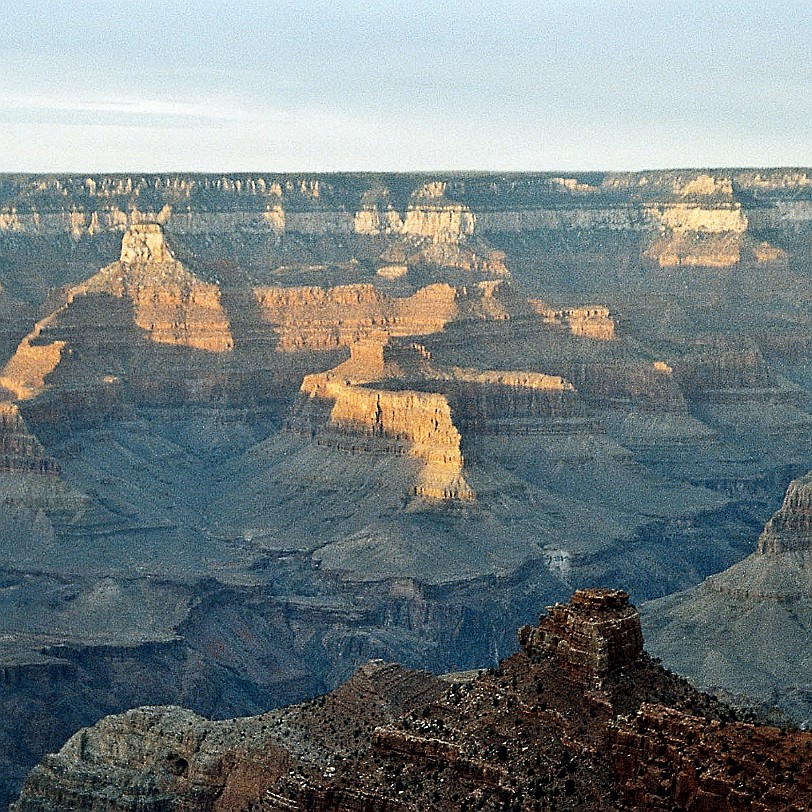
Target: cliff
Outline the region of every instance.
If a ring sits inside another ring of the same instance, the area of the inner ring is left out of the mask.
[[[771,388],[774,384],[768,365],[759,348],[754,342],[742,341],[734,342],[718,335],[701,338],[697,343],[696,352],[673,362],[674,374],[687,396],[694,398],[704,398],[721,397],[725,391],[742,390],[762,390]]]
[[[132,301],[134,323],[146,332],[150,340],[157,343],[190,347],[211,352],[224,352],[233,348],[228,319],[223,311],[217,286],[200,281],[172,257],[159,224],[132,225],[123,235],[120,261],[103,269],[95,276],[69,293],[68,306],[78,296],[105,294]]]
[[[569,431],[584,427],[584,411],[573,386],[561,377],[530,371],[480,370],[433,365],[430,353],[421,345],[371,339],[350,345],[350,359],[330,371],[306,376],[300,389],[307,399],[300,402],[290,426],[336,449],[411,456],[425,464],[413,491],[416,495],[434,499],[471,501],[475,494],[463,477],[462,430],[475,435]],[[329,417],[321,404],[330,404]]]
[[[452,203],[445,198],[446,184],[439,180],[425,184],[416,190],[406,212],[403,228],[403,233],[409,236],[427,238],[436,243],[455,243],[474,233],[476,221],[475,216],[466,205]]]
[[[808,631],[812,618],[812,551],[809,516],[812,473],[789,482],[783,502],[758,537],[756,551],[726,570],[713,575],[690,591],[655,601],[646,607],[646,621],[654,650],[675,667],[679,667],[704,687],[724,692],[744,703],[775,703],[797,721],[808,723],[812,715],[811,695],[812,653]],[[686,652],[684,641],[690,629],[694,643]]]
[[[228,320],[223,310],[218,287],[200,281],[173,259],[158,224],[132,225],[123,235],[120,260],[104,268],[85,282],[71,288],[62,307],[37,323],[2,370],[0,383],[19,400],[31,399],[47,388],[47,379],[57,369],[65,353],[74,354],[80,345],[87,342],[86,329],[100,331],[99,343],[115,344],[117,335],[105,334],[107,328],[127,330],[134,325],[148,340],[157,344],[184,347],[215,353],[229,351],[234,347]],[[106,323],[118,310],[123,318],[131,317],[131,324],[114,325]],[[110,299],[122,301],[124,308],[106,306]]]
[[[790,482],[781,506],[766,525],[758,540],[758,555],[775,555],[787,552],[812,553],[812,471],[803,477]],[[809,577],[812,581],[812,571]]]
[[[569,604],[556,606],[536,627],[521,630],[524,649],[490,670],[436,677],[376,661],[361,667],[343,687],[311,702],[248,718],[213,723],[175,707],[146,707],[108,718],[74,735],[57,754],[46,757],[30,774],[12,812],[42,812],[67,806],[91,810],[181,809],[364,812],[470,809],[497,810],[509,806],[591,810],[712,809],[727,810],[804,810],[812,787],[812,734],[740,722],[730,708],[697,691],[653,662],[642,650],[639,619],[626,594],[616,590],[580,590]]]
[[[652,249],[654,261],[720,264],[733,256],[667,251],[668,238],[681,234],[742,235],[754,219],[759,227],[767,223],[802,224],[808,220],[807,171],[773,170],[728,172],[593,173],[588,179],[547,174],[427,177],[274,175],[197,176],[193,175],[18,177],[6,181],[0,193],[0,232],[38,237],[65,233],[75,241],[95,239],[142,222],[161,222],[174,236],[219,233],[236,229],[275,240],[291,234],[405,238],[450,244],[467,240],[474,235],[549,230],[554,232],[593,229],[640,235],[649,241],[661,232],[665,250]]]
[[[565,673],[574,679],[589,685],[598,683],[610,673],[633,665],[643,652],[643,639],[638,612],[629,603],[629,594],[618,590],[577,590],[568,605],[549,606],[547,617],[542,617],[537,628],[523,627],[519,634],[521,644],[529,657],[555,657]]]
[[[413,193],[403,217],[393,207],[389,191],[385,188],[375,188],[365,193],[359,210],[354,214],[354,229],[356,233],[366,235],[398,235],[440,243],[456,244],[475,232],[476,217],[467,206],[449,201],[445,196],[446,184],[440,180],[421,184]]]
[[[422,287],[409,297],[391,298],[371,284],[355,284],[324,289],[320,287],[259,287],[254,292],[263,318],[279,337],[278,348],[283,351],[306,351],[331,349],[348,346],[371,337],[422,335],[439,331],[457,315],[456,290],[448,284],[439,283]]]
[[[470,501],[475,496],[462,475],[463,459],[460,448],[461,436],[453,422],[448,401],[442,395],[410,391],[388,391],[348,385],[336,380],[324,379],[320,376],[308,376],[301,389],[311,398],[316,397],[333,402],[329,418],[330,424],[347,436],[344,441],[335,441],[339,449],[346,443],[353,450],[357,445],[380,453],[407,454],[421,461],[423,466],[413,490],[416,495],[430,499]]]
[[[94,728],[82,730],[70,739],[58,756],[47,759],[29,784],[31,796],[41,796],[39,801],[23,799],[14,807],[21,809],[118,809],[122,810],[159,809],[235,810],[261,796],[262,791],[287,767],[287,754],[266,742],[261,750],[248,744],[233,750],[226,744],[227,732],[223,724],[212,723],[186,710],[171,707],[146,707],[103,720]],[[99,778],[103,776],[107,786],[99,787]],[[181,806],[176,806],[172,796],[177,796]]]
[[[615,339],[615,325],[608,308],[597,306],[554,310],[541,300],[530,299],[529,302],[534,311],[540,316],[545,323],[559,326],[576,336],[584,336],[592,339],[609,341]]]
[[[610,739],[620,780],[620,788],[631,808],[649,810],[710,809],[728,812],[744,810],[790,809],[802,810],[812,788],[812,777],[806,763],[810,747],[809,734],[739,723],[721,724],[659,706],[644,704],[633,719],[621,721],[612,732]]]
[[[0,471],[5,473],[16,472],[27,472],[46,476],[58,473],[57,461],[48,456],[42,445],[29,430],[16,404],[0,401]]]

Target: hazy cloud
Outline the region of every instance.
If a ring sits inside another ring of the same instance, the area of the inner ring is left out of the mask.
[[[808,88],[812,82],[812,5],[803,0],[717,1],[581,0],[401,2],[397,4],[339,1],[202,2],[97,0],[12,3],[0,0],[0,43],[5,59],[0,115],[5,140],[0,169],[31,167],[35,148],[39,168],[106,169],[170,169],[178,155],[205,171],[230,167],[267,168],[270,142],[276,168],[380,169],[445,168],[517,169],[624,168],[678,165],[811,164],[812,146],[807,130],[812,108]],[[82,134],[59,146],[56,134],[66,131]]]

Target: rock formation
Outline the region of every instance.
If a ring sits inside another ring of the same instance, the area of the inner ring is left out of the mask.
[[[812,472],[808,472],[805,476],[790,482],[782,505],[766,525],[758,540],[758,555],[773,555],[789,552],[812,553]],[[812,571],[809,576],[812,580]]]
[[[26,472],[44,475],[56,474],[59,470],[56,461],[48,456],[40,442],[30,432],[15,403],[0,402],[0,471],[5,473],[18,472]]]
[[[711,576],[691,591],[658,600],[646,607],[646,617],[654,650],[703,686],[735,697],[741,702],[758,704],[759,697],[767,697],[798,721],[808,725],[812,715],[812,651],[808,631],[812,618],[812,544],[809,515],[812,492],[812,472],[789,483],[783,503],[758,536],[757,551],[727,570]],[[690,632],[693,643],[687,651],[684,644]]]
[[[0,402],[0,506],[0,524],[5,535],[5,542],[8,547],[27,534],[53,540],[55,534],[51,521],[67,520],[70,516],[75,520],[88,509],[89,499],[66,484],[60,475],[58,462],[47,453],[41,443],[30,431],[16,403]]]
[[[748,393],[762,395],[763,391],[775,386],[768,365],[759,348],[755,343],[743,341],[733,342],[719,335],[702,337],[696,344],[695,352],[673,363],[674,373],[686,395],[695,399],[746,398]]]
[[[159,344],[192,348],[216,353],[232,350],[233,344],[229,324],[221,305],[217,286],[201,282],[172,257],[158,224],[137,224],[129,227],[123,235],[120,260],[104,268],[85,282],[70,289],[62,307],[36,324],[33,330],[21,343],[0,374],[0,384],[21,400],[32,399],[47,387],[46,379],[57,369],[65,352],[73,352],[70,340],[54,336],[67,334],[70,339],[73,313],[85,307],[102,310],[89,325],[84,317],[77,326],[80,331],[86,327],[102,327],[100,341],[111,339],[103,334],[104,320],[114,308],[104,307],[110,298],[128,302],[132,312],[132,322],[150,341]]]
[[[434,181],[425,184],[414,193],[407,209],[403,226],[403,233],[409,236],[427,238],[436,243],[455,243],[474,233],[476,218],[467,206],[449,201],[445,198],[446,184],[441,181]]]
[[[737,720],[735,712],[656,665],[643,651],[639,618],[626,593],[616,590],[579,590],[568,605],[556,605],[535,629],[521,629],[523,649],[491,670],[437,677],[377,661],[361,667],[344,686],[311,702],[254,717],[211,723],[177,707],[148,707],[113,716],[75,734],[56,755],[47,756],[29,775],[12,812],[39,812],[68,807],[92,810],[203,809],[224,812],[241,809],[338,812],[542,808],[573,810],[807,810],[812,784],[812,733],[782,730]]]
[[[292,288],[256,288],[255,294],[262,316],[279,336],[279,349],[285,351],[321,350],[347,346],[374,336],[416,336],[440,331],[457,313],[456,290],[447,284],[434,284],[422,288],[409,297],[392,299],[370,284],[356,284],[325,289],[320,287]]]
[[[600,681],[609,674],[634,664],[643,652],[643,639],[638,612],[629,604],[629,594],[619,590],[577,590],[568,604],[549,607],[547,616],[542,616],[538,628],[524,627],[520,630],[520,643],[530,657],[556,657],[563,671],[574,679],[590,684]]]
[[[359,448],[394,454],[407,454],[421,461],[423,466],[413,490],[416,495],[432,499],[469,501],[475,496],[462,475],[463,459],[460,447],[461,437],[453,422],[448,401],[443,395],[420,392],[375,390],[359,386],[351,386],[334,379],[315,382],[312,375],[303,382],[303,390],[312,398],[316,397],[333,402],[329,419],[330,425],[347,434],[346,442],[351,450],[360,442]],[[369,438],[375,445],[365,446],[364,438]],[[382,439],[383,443],[375,443],[376,438]]]
[[[582,336],[600,340],[611,340],[615,338],[615,325],[608,308],[599,306],[554,310],[545,303],[539,300],[531,299],[530,304],[536,313],[548,324],[558,325],[570,331],[573,335]]]
[[[0,714],[0,796],[7,798],[19,776],[74,725],[133,704],[188,703],[202,716],[251,713],[335,686],[371,656],[447,671],[493,663],[514,644],[510,630],[536,608],[595,582],[626,587],[642,600],[691,588],[752,552],[789,479],[808,469],[812,457],[809,169],[434,175],[260,173],[0,177],[0,346],[8,407],[1,437],[8,470],[0,472],[0,656],[6,681]],[[716,620],[726,633],[701,650],[693,673],[809,719],[802,629],[809,590],[805,550],[757,555],[731,577],[709,582],[707,610],[693,606],[673,629],[673,645],[685,649],[700,616]],[[505,765],[427,731],[458,768],[501,782]],[[405,739],[427,757],[436,744]],[[607,696],[588,686],[598,713]]]
[[[430,499],[471,501],[475,495],[463,476],[462,438],[458,425],[479,433],[521,433],[566,431],[584,417],[573,386],[562,378],[537,372],[488,370],[437,367],[431,364],[431,354],[416,342],[408,346],[390,345],[385,337],[353,343],[349,360],[329,371],[306,376],[300,390],[308,399],[299,406],[293,425],[313,433],[321,441],[347,450],[410,455],[425,463],[413,493]],[[331,403],[328,419],[318,404]],[[380,388],[369,387],[378,380]]]
[[[646,255],[654,260],[662,267],[691,266],[716,267],[730,267],[740,262],[742,249],[742,236],[747,230],[748,220],[738,202],[720,202],[714,204],[674,202],[652,206],[645,211],[659,227],[660,235],[647,249]]]
[[[731,812],[774,809],[803,810],[812,791],[809,759],[812,748],[809,734],[739,723],[725,724],[655,705],[643,704],[634,719],[619,721],[610,736],[621,791],[630,809],[646,810],[709,809]]]

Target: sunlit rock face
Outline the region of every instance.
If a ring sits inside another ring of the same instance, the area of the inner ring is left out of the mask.
[[[407,209],[403,227],[403,234],[415,237],[425,237],[436,243],[456,243],[475,232],[476,217],[467,206],[449,201],[445,198],[446,184],[438,181],[426,184],[416,191]]]
[[[220,303],[220,292],[216,285],[202,282],[175,260],[165,242],[161,226],[157,224],[132,225],[123,235],[120,261],[109,266],[71,292],[70,298],[97,293],[109,294],[117,298],[129,298],[132,303],[135,323],[156,343],[185,346],[212,352],[222,352],[234,349],[229,323]]]
[[[423,287],[410,296],[401,298],[391,297],[370,284],[357,284],[331,287],[259,287],[254,290],[263,320],[268,322],[279,337],[278,348],[285,351],[331,350],[373,337],[418,336],[439,331],[457,315],[457,292],[448,284],[438,283]]]
[[[165,241],[161,226],[157,224],[136,224],[123,233],[120,259],[68,291],[64,305],[37,323],[2,370],[0,383],[19,400],[31,399],[48,388],[47,380],[64,359],[89,341],[115,352],[117,344],[121,360],[132,355],[134,341],[142,337],[155,344],[182,347],[213,353],[228,352],[234,348],[229,322],[222,307],[218,286],[201,281],[174,259]]]

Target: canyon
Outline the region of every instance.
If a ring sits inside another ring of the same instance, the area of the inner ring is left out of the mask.
[[[693,601],[718,584],[757,620],[765,638],[798,640],[802,606],[765,598],[769,584],[791,572],[793,596],[809,593],[803,520],[776,520],[761,543],[758,535],[812,459],[812,382],[807,359],[812,340],[812,171],[780,169],[555,174],[0,176],[0,513],[1,803],[16,797],[27,770],[81,728],[127,708],[172,704],[216,720],[256,713],[325,693],[374,658],[440,673],[495,665],[516,646],[513,630],[528,615],[586,585],[627,589],[642,606],[650,649],[691,678],[742,706],[780,706],[784,723],[809,719],[805,668],[788,645],[761,652],[777,665],[762,679],[740,648],[706,648],[701,662],[679,641],[724,633],[723,615]]]

